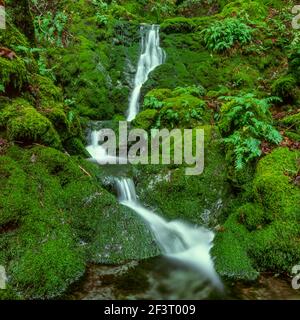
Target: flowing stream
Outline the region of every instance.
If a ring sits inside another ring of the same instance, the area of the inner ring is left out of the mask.
[[[223,287],[222,283],[215,270],[212,258],[210,254],[210,250],[213,244],[214,233],[204,227],[196,226],[180,221],[167,221],[139,203],[134,184],[132,179],[127,178],[115,177],[114,179],[120,203],[131,209],[139,215],[148,225],[152,232],[154,237],[164,256],[172,260],[181,264],[199,274],[199,278],[206,279],[217,290],[222,291]],[[139,107],[139,99],[142,86],[147,80],[149,74],[154,68],[163,63],[165,56],[164,51],[160,48],[159,39],[159,26],[153,25],[151,26],[142,26],[142,30],[141,53],[135,79],[135,87],[131,95],[128,113],[128,121],[134,119],[138,112]],[[99,163],[112,158],[98,142],[99,132],[96,130],[91,132],[91,144],[86,148],[92,158]]]
[[[159,25],[141,25],[141,33],[142,37],[141,42],[141,52],[138,63],[137,70],[135,77],[134,84],[134,88],[130,96],[128,113],[127,117],[127,121],[131,122],[135,118],[139,111],[139,102],[141,91],[143,85],[148,79],[149,74],[158,66],[164,63],[165,57],[165,52],[160,46]]]
[[[207,277],[216,288],[222,290],[222,284],[217,274],[214,269],[213,262],[210,255],[210,250],[212,246],[212,242],[214,238],[214,233],[202,227],[198,227],[179,221],[174,221],[168,222],[153,212],[147,209],[138,202],[133,181],[127,178],[123,178],[121,179],[116,179],[116,185],[120,203],[128,207],[140,215],[148,224],[151,229],[156,240],[164,255],[189,266],[197,271],[203,276]]]

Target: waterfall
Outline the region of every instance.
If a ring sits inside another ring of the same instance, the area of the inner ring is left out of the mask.
[[[163,50],[160,46],[159,25],[142,25],[141,28],[141,52],[138,63],[137,70],[135,77],[134,84],[134,88],[130,96],[128,113],[127,117],[127,121],[131,121],[135,118],[139,111],[139,102],[141,91],[142,86],[148,79],[150,72],[163,63],[165,59],[165,54]]]
[[[165,256],[176,260],[184,264],[189,266],[212,282],[212,283],[217,289],[222,290],[223,286],[214,268],[213,260],[210,255],[210,251],[214,237],[214,233],[213,232],[202,227],[194,226],[181,221],[174,221],[168,222],[153,212],[140,205],[137,200],[134,184],[132,180],[127,178],[115,179],[120,203],[128,207],[141,216],[151,229],[156,240],[163,253]]]
[[[214,234],[213,232],[202,227],[196,226],[180,221],[173,221],[169,222],[141,205],[138,201],[133,180],[126,178],[114,178],[120,203],[130,208],[142,217],[152,231],[157,243],[166,257],[171,258],[184,264],[192,268],[198,272],[213,284],[217,289],[222,290],[223,285],[214,268],[213,261],[210,254],[210,250],[213,244]],[[150,72],[163,63],[165,56],[164,51],[160,48],[159,39],[159,25],[145,26],[141,27],[142,36],[141,45],[141,53],[135,78],[135,86],[130,98],[130,101],[127,120],[132,121],[139,112],[139,99],[142,86],[147,80]],[[108,155],[106,150],[99,143],[99,131],[92,131],[90,139],[91,143],[86,149],[94,160],[100,164],[104,164],[111,159],[119,160],[118,158]]]

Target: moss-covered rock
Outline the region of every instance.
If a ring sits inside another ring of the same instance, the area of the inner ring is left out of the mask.
[[[6,156],[0,158],[0,192],[5,196],[0,198],[0,264],[6,267],[9,279],[8,283],[12,296],[26,298],[50,298],[57,297],[65,291],[69,285],[81,277],[88,262],[107,263],[120,263],[130,259],[142,259],[159,254],[158,250],[147,227],[134,213],[119,205],[115,197],[100,186],[102,182],[98,179],[99,171],[98,166],[75,157],[70,157],[57,150],[40,146],[25,150],[15,146],[9,149]],[[6,296],[1,295],[5,300]]]
[[[15,89],[15,90],[20,91],[27,79],[26,69],[24,61],[20,58],[16,57],[11,60],[3,57],[0,57],[0,75],[1,83],[6,90],[10,90],[9,87],[10,86]]]
[[[272,85],[272,93],[276,96],[280,97],[285,101],[293,101],[295,97],[296,85],[296,80],[292,75],[288,75],[278,78]]]
[[[0,127],[7,129],[7,135],[11,140],[18,141],[22,141],[26,143],[40,143],[60,149],[61,143],[60,139],[51,122],[47,118],[42,115],[24,99],[16,99],[7,103],[1,108],[0,123]]]
[[[261,159],[258,164],[253,184],[249,186],[252,202],[244,205],[231,214],[223,226],[222,232],[218,232],[213,253],[216,257],[216,265],[219,272],[231,278],[243,278],[248,279],[253,270],[263,271],[286,272],[290,273],[293,266],[299,262],[300,253],[299,244],[300,226],[299,228],[300,211],[299,207],[300,197],[299,187],[293,183],[299,169],[299,159],[300,155],[298,151],[290,151],[286,148],[277,148],[272,153]],[[241,253],[236,255],[236,250]]]
[[[155,208],[168,219],[184,219],[199,224],[214,224],[225,209],[230,201],[230,197],[229,192],[230,188],[226,180],[227,172],[222,152],[220,150],[219,141],[220,137],[218,131],[213,127],[209,125],[197,128],[204,129],[205,141],[205,159],[204,172],[198,176],[186,176],[184,166],[151,165],[147,166],[142,165],[137,167],[135,177],[138,193],[143,202]]]
[[[158,111],[153,109],[146,109],[138,114],[136,118],[134,119],[133,124],[134,126],[145,130],[149,130],[155,123],[155,120],[158,113]]]

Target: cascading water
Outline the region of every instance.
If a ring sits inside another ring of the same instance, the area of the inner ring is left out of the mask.
[[[134,183],[130,178],[115,179],[120,203],[128,207],[137,213],[147,222],[151,229],[161,250],[165,256],[172,258],[194,269],[210,280],[217,289],[222,290],[223,286],[214,268],[213,262],[210,253],[214,237],[214,233],[202,227],[198,227],[179,221],[174,221],[168,222],[162,218],[138,203],[136,195]]]
[[[134,88],[130,97],[128,113],[127,117],[127,121],[131,122],[135,118],[139,111],[139,101],[140,97],[141,89],[143,85],[148,79],[150,72],[163,63],[165,59],[165,54],[163,50],[160,46],[159,25],[142,25],[141,28],[142,39],[141,42],[141,53],[138,64],[134,82]]]
[[[128,207],[141,216],[151,229],[156,240],[164,255],[182,263],[197,271],[214,285],[217,289],[222,290],[223,286],[214,268],[214,264],[210,255],[210,251],[214,237],[214,233],[202,227],[197,227],[181,221],[174,221],[168,222],[153,212],[145,208],[138,202],[134,184],[132,180],[127,178],[114,178],[120,203]],[[135,79],[135,87],[131,96],[127,121],[133,120],[138,113],[139,105],[139,99],[142,86],[147,80],[149,73],[164,61],[165,55],[159,44],[159,25],[142,26],[142,50]],[[95,130],[91,132],[91,144],[86,148],[93,160],[103,165],[111,159],[117,159],[107,154],[106,150],[99,143],[99,131]]]

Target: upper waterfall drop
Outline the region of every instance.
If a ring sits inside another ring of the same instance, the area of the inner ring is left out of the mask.
[[[139,102],[141,91],[142,86],[148,79],[150,72],[160,65],[164,63],[166,55],[164,51],[160,46],[159,25],[141,25],[141,52],[138,64],[134,82],[134,88],[131,94],[129,101],[129,106],[127,118],[127,121],[131,122],[135,118],[139,111]]]

